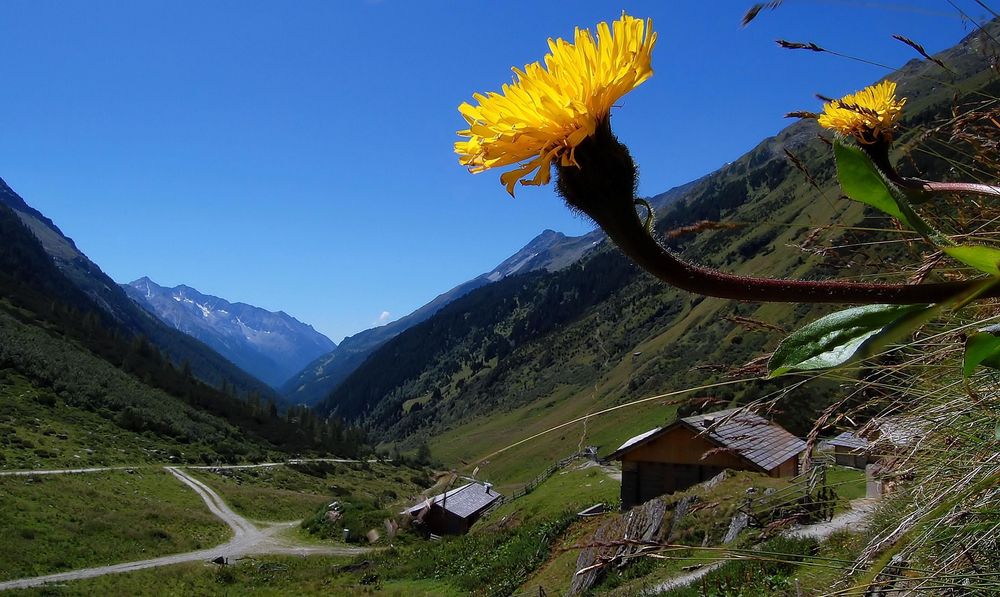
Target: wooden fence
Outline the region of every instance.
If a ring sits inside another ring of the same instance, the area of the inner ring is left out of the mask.
[[[566,457],[549,466],[545,470],[519,489],[515,491],[509,496],[505,496],[492,504],[488,509],[483,512],[481,516],[484,516],[501,505],[520,498],[530,493],[559,470],[563,468],[576,459],[591,454],[586,450],[582,450]]]
[[[802,523],[831,520],[837,500],[837,495],[827,482],[827,463],[823,461],[813,461],[809,469],[791,480],[790,485],[778,491],[749,496],[741,511],[747,514],[752,525],[762,527],[773,521],[793,518]]]

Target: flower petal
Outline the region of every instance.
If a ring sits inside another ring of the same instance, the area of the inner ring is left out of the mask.
[[[623,13],[621,18],[611,24],[599,23],[594,36],[589,30],[575,29],[573,43],[561,39],[548,39],[549,52],[542,61],[526,65],[523,69],[513,68],[515,82],[501,86],[502,93],[473,94],[478,106],[463,102],[458,108],[469,127],[457,133],[469,140],[454,143],[459,162],[473,172],[520,163],[515,169],[503,174],[500,179],[512,196],[518,179],[524,184],[541,185],[549,183],[551,162],[557,158],[563,166],[577,165],[574,155],[575,148],[596,131],[598,121],[606,117],[615,102],[651,76],[651,54],[657,36],[652,30],[652,21],[637,19]],[[537,169],[535,176],[527,181],[528,175]]]

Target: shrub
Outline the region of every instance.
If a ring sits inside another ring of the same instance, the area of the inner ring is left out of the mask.
[[[387,510],[380,508],[375,502],[362,498],[353,498],[340,502],[341,516],[336,520],[331,522],[327,516],[327,508],[323,507],[317,510],[315,514],[301,523],[301,527],[312,535],[327,538],[338,539],[342,537],[342,533],[345,528],[349,530],[348,542],[359,543],[367,541],[366,536],[369,530],[376,529],[381,535],[384,527],[384,521],[393,517],[392,513]]]
[[[437,542],[423,542],[411,550],[405,552],[383,552],[378,562],[384,578],[433,579],[446,580],[462,591],[471,594],[504,595],[512,593],[528,575],[546,561],[553,543],[576,518],[575,514],[567,512],[558,517],[538,524],[526,525],[497,532],[472,533],[463,536],[447,538]]]
[[[414,484],[420,487],[425,489],[430,487],[434,484],[434,480],[426,475],[419,474],[415,474],[410,477],[410,481]]]

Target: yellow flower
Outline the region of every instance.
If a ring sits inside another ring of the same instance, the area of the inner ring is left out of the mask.
[[[652,30],[652,22],[634,18],[624,14],[610,26],[603,22],[597,25],[597,40],[586,30],[576,29],[573,44],[562,39],[548,40],[550,52],[539,62],[526,65],[523,71],[514,67],[515,81],[502,87],[502,93],[473,94],[478,106],[464,103],[458,107],[470,127],[457,133],[469,139],[454,143],[460,162],[475,173],[516,164],[516,168],[501,175],[501,181],[513,197],[516,182],[528,185],[543,185],[549,182],[551,161],[559,159],[562,166],[577,165],[574,155],[575,148],[597,130],[598,123],[607,117],[615,101],[652,76],[651,54],[657,35]]]
[[[901,113],[906,98],[897,101],[895,96],[896,82],[885,81],[824,105],[824,113],[817,118],[820,125],[846,136],[852,136],[861,143],[870,144],[883,139],[891,141],[893,128]]]

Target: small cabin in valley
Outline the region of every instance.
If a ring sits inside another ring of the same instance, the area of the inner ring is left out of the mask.
[[[473,482],[426,499],[403,512],[413,518],[415,524],[432,534],[439,535],[456,535],[466,533],[485,511],[503,496],[492,488],[490,484]]]
[[[806,443],[778,425],[755,414],[731,409],[682,418],[667,426],[653,429],[628,440],[607,458],[622,461],[622,478],[621,497],[623,509],[627,509],[661,495],[685,489],[713,477],[725,469],[757,471],[776,477],[795,476],[799,471],[800,458],[806,449]]]
[[[865,438],[857,436],[854,433],[845,431],[828,442],[833,449],[836,464],[853,468],[864,470],[869,463],[877,460],[871,457],[870,452],[870,444]]]

